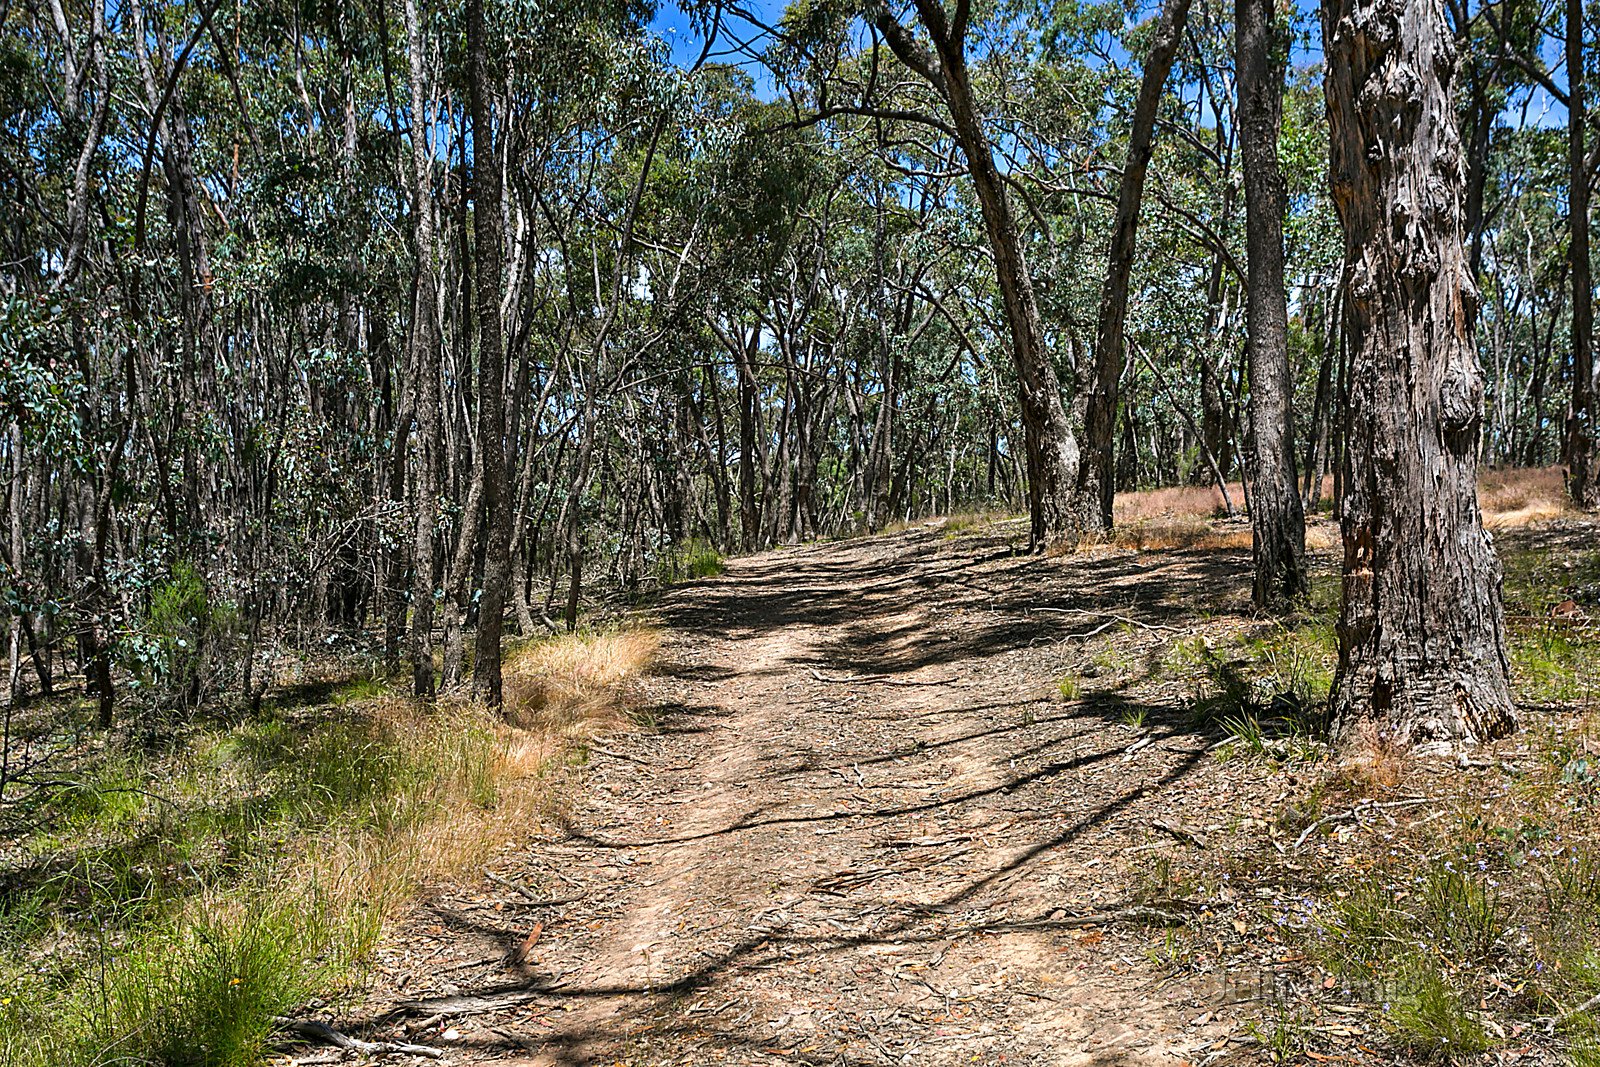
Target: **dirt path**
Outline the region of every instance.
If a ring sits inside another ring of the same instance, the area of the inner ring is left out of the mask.
[[[1084,658],[1109,624],[1154,658],[1179,636],[1196,605],[1231,610],[1248,567],[1247,553],[1110,554],[1087,565],[1014,556],[1003,534],[951,539],[934,527],[889,537],[788,550],[732,561],[725,577],[674,594],[666,605],[668,675],[655,682],[660,730],[597,751],[561,838],[536,849],[524,868],[542,892],[574,902],[520,913],[511,922],[545,922],[519,985],[438,971],[426,987],[447,992],[505,988],[527,1002],[455,1021],[453,1062],[543,1065],[809,1062],[819,1064],[1087,1064],[1217,1062],[1239,1017],[1164,973],[1146,951],[1162,937],[1137,919],[1087,925],[1081,917],[1129,908],[1126,850],[1183,849],[1152,822],[1182,824],[1192,791],[1204,789],[1205,739],[1156,719],[1130,727],[1144,712],[1125,694],[1063,702],[1055,683],[1066,669],[1095,670]]]

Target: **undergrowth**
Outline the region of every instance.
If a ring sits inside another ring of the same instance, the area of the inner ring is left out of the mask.
[[[323,705],[277,708],[249,722],[195,722],[157,748],[101,744],[77,751],[74,765],[4,809],[13,846],[0,875],[0,1062],[8,1067],[74,1067],[118,1063],[190,1067],[242,1067],[259,1062],[277,1016],[293,1014],[313,998],[336,1005],[361,989],[369,959],[385,927],[429,886],[476,870],[497,848],[531,830],[553,801],[549,771],[577,739],[627,726],[627,690],[655,655],[656,639],[642,630],[551,639],[525,648],[506,665],[507,715],[502,718],[458,702],[423,708],[362,679],[332,689]]]

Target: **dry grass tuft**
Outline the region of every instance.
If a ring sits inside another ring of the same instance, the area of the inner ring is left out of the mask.
[[[1558,466],[1542,468],[1496,469],[1482,471],[1479,480],[1479,500],[1486,525],[1494,530],[1521,527],[1562,517],[1572,511],[1565,483],[1564,470]]]
[[[1182,518],[1207,518],[1225,516],[1225,505],[1221,494],[1214,485],[1202,486],[1176,486],[1118,494],[1115,501],[1113,517],[1116,526],[1132,525],[1144,520]],[[1237,483],[1229,483],[1228,490],[1235,507],[1242,510],[1244,497],[1242,487]]]
[[[1169,550],[1174,549],[1202,550],[1249,549],[1253,541],[1249,526],[1217,528],[1204,519],[1173,517],[1144,519],[1117,527],[1113,534],[1113,543],[1120,547],[1141,551]]]
[[[658,632],[640,627],[606,632],[567,635],[539,642],[515,654],[505,668],[505,716],[512,725],[568,739],[586,739],[627,727],[633,702],[633,685],[658,655],[661,640]]]
[[[1385,738],[1372,722],[1363,722],[1358,726],[1356,735],[1345,748],[1342,756],[1332,772],[1331,782],[1342,792],[1354,798],[1374,797],[1392,791],[1403,779],[1406,767],[1404,751]]]

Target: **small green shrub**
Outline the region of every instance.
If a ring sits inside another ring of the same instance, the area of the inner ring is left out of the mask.
[[[200,569],[187,561],[174,563],[168,575],[150,587],[147,607],[135,630],[119,640],[119,655],[134,677],[134,684],[155,706],[191,711],[198,707],[208,693],[216,689],[224,674],[239,669],[234,646],[239,627],[237,612],[229,605],[214,598]]]
[[[1453,1061],[1487,1051],[1493,1044],[1490,1034],[1476,1014],[1467,1007],[1462,997],[1431,967],[1417,960],[1410,970],[1400,977],[1400,987],[1383,1016],[1384,1026],[1394,1040],[1413,1054],[1433,1061]]]
[[[1469,964],[1484,962],[1493,956],[1505,925],[1496,893],[1483,877],[1471,874],[1449,861],[1440,861],[1431,866],[1424,876],[1418,913],[1418,924],[1425,937],[1441,941],[1451,960]]]
[[[713,543],[701,538],[693,538],[668,547],[661,552],[657,562],[657,576],[661,585],[666,586],[720,575],[725,568],[723,556]]]
[[[1285,1063],[1302,1058],[1307,1050],[1308,1039],[1313,1029],[1312,1019],[1306,1010],[1277,999],[1272,1005],[1269,1013],[1246,1024],[1246,1032],[1257,1041],[1273,1063]]]

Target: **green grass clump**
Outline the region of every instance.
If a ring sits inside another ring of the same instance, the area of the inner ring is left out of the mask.
[[[722,575],[725,568],[724,558],[715,545],[708,540],[700,538],[692,538],[678,544],[669,546],[662,550],[657,561],[657,576],[659,583],[664,586]]]
[[[505,835],[479,812],[498,802],[504,771],[501,746],[490,726],[470,715],[420,715],[392,704],[341,712],[337,703],[315,715],[190,728],[180,743],[164,749],[104,749],[40,792],[27,811],[34,830],[19,837],[19,850],[0,872],[0,1063],[10,1067],[100,1067],[109,1063],[166,1067],[243,1067],[261,1062],[277,1016],[293,1014],[313,995],[326,997],[357,982],[387,916],[433,871]]]
[[[1397,1043],[1416,1056],[1433,1061],[1455,1061],[1487,1051],[1494,1042],[1479,1016],[1467,1006],[1463,998],[1434,968],[1418,961],[1399,981],[1399,988],[1383,1015],[1383,1027]]]
[[[164,1067],[251,1067],[261,1061],[274,1028],[273,1017],[289,1014],[354,963],[352,953],[363,948],[355,926],[321,899],[290,900],[266,890],[205,902],[188,913],[129,934],[132,943],[90,945],[78,975],[64,991],[43,980],[13,984],[0,1015],[0,1061],[15,1067],[91,1067],[107,1063],[152,1064]]]
[[[1593,699],[1599,694],[1592,666],[1600,656],[1600,643],[1582,631],[1541,624],[1531,628],[1514,628],[1509,642],[1515,688],[1519,700],[1535,703],[1562,703]]]

